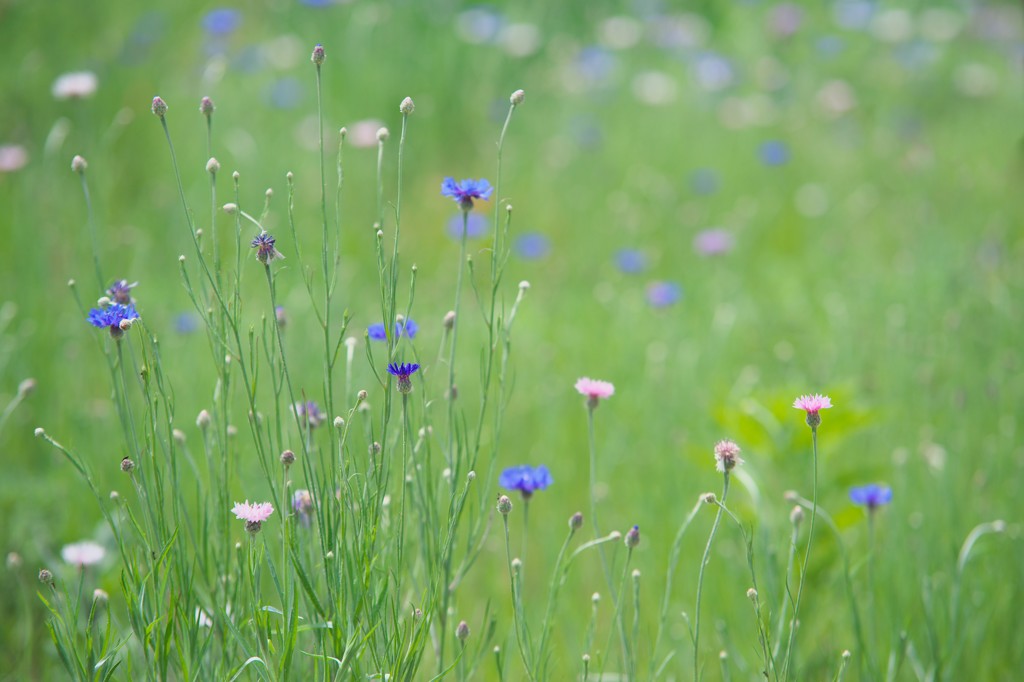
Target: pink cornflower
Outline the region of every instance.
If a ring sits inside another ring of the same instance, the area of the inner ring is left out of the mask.
[[[99,563],[104,558],[106,551],[103,546],[91,541],[82,541],[64,546],[61,551],[62,558],[67,563],[81,568]]]
[[[592,409],[598,405],[600,399],[606,399],[614,394],[614,385],[609,382],[582,377],[575,384],[576,390],[581,394],[587,397],[587,405]]]
[[[716,463],[716,469],[720,472],[725,473],[730,471],[737,466],[743,464],[744,460],[739,457],[741,450],[737,444],[728,440],[721,440],[714,446],[714,455]]]
[[[805,410],[807,424],[815,429],[821,422],[819,411],[823,409],[827,409],[833,407],[829,397],[818,394],[813,395],[803,395],[797,398],[793,404],[793,408]]]
[[[260,503],[249,503],[247,499],[244,503],[236,503],[231,511],[235,514],[237,519],[246,521],[246,530],[251,533],[256,534],[261,528],[262,522],[266,520],[274,511],[272,504],[268,502]]]

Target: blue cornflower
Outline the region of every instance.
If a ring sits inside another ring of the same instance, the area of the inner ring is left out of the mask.
[[[188,311],[179,314],[175,317],[174,326],[175,331],[180,334],[189,334],[193,333],[199,329],[200,319],[195,313]]]
[[[515,247],[517,254],[522,258],[528,260],[534,260],[543,258],[549,253],[550,245],[548,238],[542,234],[538,233],[527,233],[522,235],[516,240]]]
[[[642,252],[638,250],[625,248],[618,251],[615,256],[615,260],[618,267],[623,273],[630,274],[634,274],[642,272],[646,267],[646,258]]]
[[[398,338],[406,334],[410,339],[415,338],[418,331],[418,325],[410,318],[403,320],[396,320],[395,328]],[[375,323],[368,326],[367,330],[367,334],[370,339],[376,341],[385,341],[387,337],[384,323]]]
[[[478,180],[468,179],[457,182],[451,177],[446,177],[442,183],[441,188],[441,195],[450,197],[460,204],[464,212],[473,208],[473,199],[489,200],[493,189],[487,180],[482,178]]]
[[[115,303],[107,307],[91,309],[87,319],[89,323],[98,328],[107,328],[113,338],[120,338],[125,330],[131,325],[131,321],[140,318],[133,304],[124,305]]]
[[[849,492],[850,498],[855,504],[866,506],[869,512],[873,512],[878,507],[891,502],[892,498],[892,490],[887,486],[875,484],[869,484],[864,486],[852,487]]]
[[[309,490],[303,489],[298,489],[293,493],[292,500],[292,506],[298,517],[299,522],[305,527],[309,527],[311,523],[311,513],[313,509],[313,499]]]
[[[131,295],[131,289],[137,286],[138,282],[129,284],[127,280],[122,279],[114,282],[107,291],[108,295],[113,302],[124,305],[134,304],[134,300]]]
[[[648,285],[647,290],[647,297],[649,302],[653,307],[658,308],[666,307],[675,303],[682,297],[682,288],[678,283],[667,281],[657,281]]]
[[[499,478],[499,485],[508,490],[519,490],[524,499],[528,499],[535,491],[545,489],[554,482],[546,466],[542,465],[535,467],[527,465],[520,465],[504,469]]]
[[[388,372],[397,378],[397,386],[399,391],[404,394],[408,394],[412,389],[412,383],[409,377],[421,367],[416,363],[390,363],[387,368]]]
[[[310,429],[315,428],[322,424],[327,417],[320,409],[315,401],[306,401],[293,404],[293,410],[304,426]]]
[[[241,19],[241,15],[239,11],[231,8],[220,8],[209,11],[203,18],[202,23],[206,31],[215,36],[225,36],[233,32],[238,26]]]
[[[277,251],[275,247],[276,241],[270,234],[264,231],[252,240],[251,244],[252,248],[258,249],[256,259],[268,266],[271,261],[278,259],[282,259],[285,257]]]

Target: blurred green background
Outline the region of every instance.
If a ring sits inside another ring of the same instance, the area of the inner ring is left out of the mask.
[[[788,541],[788,488],[810,496],[810,434],[790,402],[801,392],[828,392],[835,403],[821,427],[823,505],[839,521],[859,569],[866,551],[865,515],[847,500],[848,486],[877,481],[893,485],[894,502],[879,518],[877,658],[884,660],[905,629],[917,651],[943,650],[948,612],[926,606],[929,588],[945,604],[958,550],[972,526],[1001,517],[1010,523],[1007,534],[984,539],[965,581],[964,666],[949,679],[1016,679],[1024,649],[1020,488],[1024,483],[1022,340],[1021,77],[1024,31],[1019,3],[974,2],[583,2],[494,4],[434,2],[67,3],[0,2],[0,207],[0,407],[28,376],[39,384],[0,431],[0,549],[20,555],[1,594],[0,667],[11,680],[59,675],[35,592],[37,569],[58,564],[61,544],[99,534],[100,516],[86,489],[54,451],[31,437],[37,425],[86,455],[105,490],[125,483],[116,466],[123,455],[105,367],[66,283],[75,278],[87,305],[96,296],[85,208],[71,156],[86,157],[106,277],[138,281],[139,311],[160,337],[177,396],[180,427],[195,439],[194,416],[210,400],[215,374],[180,280],[177,257],[190,249],[161,127],[148,110],[152,95],[163,96],[191,206],[201,226],[209,223],[206,131],[198,99],[214,98],[214,154],[223,166],[218,196],[230,200],[230,171],[241,172],[241,205],[257,214],[267,188],[275,189],[267,225],[288,257],[285,172],[296,174],[296,217],[307,255],[320,246],[314,43],[323,42],[328,149],[347,126],[340,306],[352,311],[355,336],[379,318],[373,245],[375,148],[359,142],[388,125],[396,142],[401,98],[413,97],[403,192],[402,262],[420,268],[414,309],[424,353],[430,358],[451,300],[459,249],[448,228],[458,208],[437,193],[442,177],[493,177],[495,144],[511,91],[527,91],[507,136],[501,198],[515,205],[509,284],[532,283],[515,330],[515,389],[499,465],[546,463],[556,482],[531,505],[533,560],[552,562],[570,513],[587,507],[586,422],[572,382],[583,374],[615,382],[616,394],[597,413],[605,525],[641,525],[644,541],[633,560],[644,576],[643,602],[657,608],[671,537],[699,493],[720,488],[710,449],[723,436],[743,446],[748,478],[735,488],[733,503],[755,529],[769,585]],[[749,582],[739,534],[726,526],[717,540],[704,605],[706,651],[727,650],[739,679],[755,679],[755,634],[744,594]],[[831,675],[841,649],[853,647],[834,542],[823,531],[810,568],[802,651],[809,680]],[[279,277],[295,372],[318,388],[318,360],[303,353],[316,322],[296,268]],[[690,530],[672,600],[672,640],[688,652],[680,611],[692,609],[697,565],[712,515],[708,513]],[[573,576],[564,594],[559,633],[574,661],[600,573],[591,565]],[[489,581],[505,559],[496,543],[459,609],[471,614],[505,595]],[[246,275],[254,312],[263,309],[265,294],[255,272]],[[395,147],[390,146],[385,197],[394,200]],[[57,85],[62,74],[84,71],[89,78]],[[471,242],[482,263],[489,239]],[[545,589],[544,569],[532,577],[538,595]],[[905,665],[896,679],[916,679]]]

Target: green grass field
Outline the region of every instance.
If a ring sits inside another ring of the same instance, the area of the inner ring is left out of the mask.
[[[1017,3],[616,3],[260,2],[226,11],[192,1],[153,7],[113,0],[66,8],[17,0],[0,5],[0,147],[0,412],[2,550],[8,554],[0,636],[1,679],[408,679],[693,679],[697,576],[717,510],[704,504],[681,540],[661,638],[655,646],[675,535],[703,492],[723,493],[712,452],[720,438],[739,443],[746,463],[732,475],[727,508],[704,569],[698,662],[703,680],[1017,680],[1024,667],[1024,545],[1021,541],[1024,250],[1020,92],[1024,19]],[[812,434],[792,400],[809,392],[832,397],[818,432],[818,506],[793,651],[784,663],[793,603],[807,547],[809,507],[788,578],[793,492],[812,500]],[[438,191],[445,176],[497,181],[497,144],[516,89],[527,93],[507,125],[496,194],[471,213],[486,233],[465,240],[473,268],[461,268],[460,206]],[[549,587],[572,513],[586,516],[570,547],[593,540],[592,495],[603,534],[640,525],[641,544],[606,543],[575,558],[546,622]],[[142,319],[119,342],[84,319],[111,281],[129,280]],[[511,491],[510,552],[495,504],[500,470],[518,464],[547,465],[555,482],[525,504]],[[278,336],[264,268],[247,245],[260,229],[219,207],[233,201],[274,235],[285,260],[270,264],[276,300],[288,317]],[[587,407],[572,385],[583,375],[614,382],[615,394],[593,411],[597,483],[592,489]],[[329,345],[354,337],[354,355],[325,373],[325,267],[333,280]],[[366,328],[398,311],[419,323],[416,339],[366,340]],[[300,396],[336,407],[321,429],[301,432],[287,407]],[[251,537],[229,511],[239,500],[273,500],[276,513]],[[61,559],[61,547],[86,538],[107,548],[103,562],[80,570]],[[215,234],[226,307],[220,308],[190,235],[190,222],[202,230],[201,253],[212,270]],[[849,499],[851,486],[890,485],[893,501],[870,514]],[[407,402],[385,378],[388,360],[421,363]],[[62,622],[86,669],[69,673],[47,628]],[[325,214],[322,209],[315,44],[322,43]],[[163,97],[188,211],[183,208],[161,120],[149,111],[154,94]],[[308,528],[287,502],[294,488],[313,489],[315,516]],[[60,75],[92,71],[95,91],[54,92]],[[39,427],[86,465],[100,501],[61,451],[32,432]],[[457,344],[443,326],[462,272]],[[82,154],[95,225],[70,160]],[[762,614],[755,617],[745,535],[749,536]],[[490,320],[493,246],[504,264]],[[508,584],[512,557],[524,559],[516,600]],[[221,165],[213,198],[206,166],[211,153]],[[276,461],[286,446],[300,456],[288,473]],[[344,125],[343,183],[337,196],[339,130]],[[454,590],[444,588],[467,556],[472,565]],[[110,593],[90,624],[94,588]],[[447,400],[451,351],[459,398]],[[201,409],[215,414],[209,433],[195,426]],[[389,128],[379,172],[376,128]],[[212,135],[198,103],[213,98]],[[512,333],[500,330],[520,293]],[[294,220],[289,220],[289,171],[294,177]],[[367,389],[369,409],[356,409],[358,390]],[[136,473],[121,472],[122,457],[138,461]],[[551,624],[547,659],[536,649]],[[406,95],[416,102],[407,118],[398,109]],[[458,523],[447,522],[467,490]]]

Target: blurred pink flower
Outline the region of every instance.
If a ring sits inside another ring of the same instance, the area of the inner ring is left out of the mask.
[[[26,165],[28,161],[28,155],[26,149],[20,145],[0,145],[0,173],[4,173],[17,171]]]
[[[744,463],[743,459],[739,457],[741,450],[737,444],[728,440],[721,440],[714,446],[714,455],[716,463],[716,469],[720,472],[724,473]]]
[[[64,546],[61,551],[61,555],[64,561],[69,564],[74,565],[80,568],[96,564],[104,558],[106,551],[103,546],[91,541],[82,541]]]
[[[596,400],[608,398],[614,394],[614,385],[609,382],[582,377],[575,384],[576,390],[581,394],[587,397],[591,402],[596,404]]]
[[[695,250],[702,255],[717,255],[727,253],[732,250],[734,244],[734,240],[731,234],[722,229],[714,228],[699,232],[695,237],[693,241],[693,245]]]
[[[87,71],[64,73],[54,81],[51,89],[52,95],[58,100],[86,98],[94,94],[98,86],[98,78],[93,72]]]

